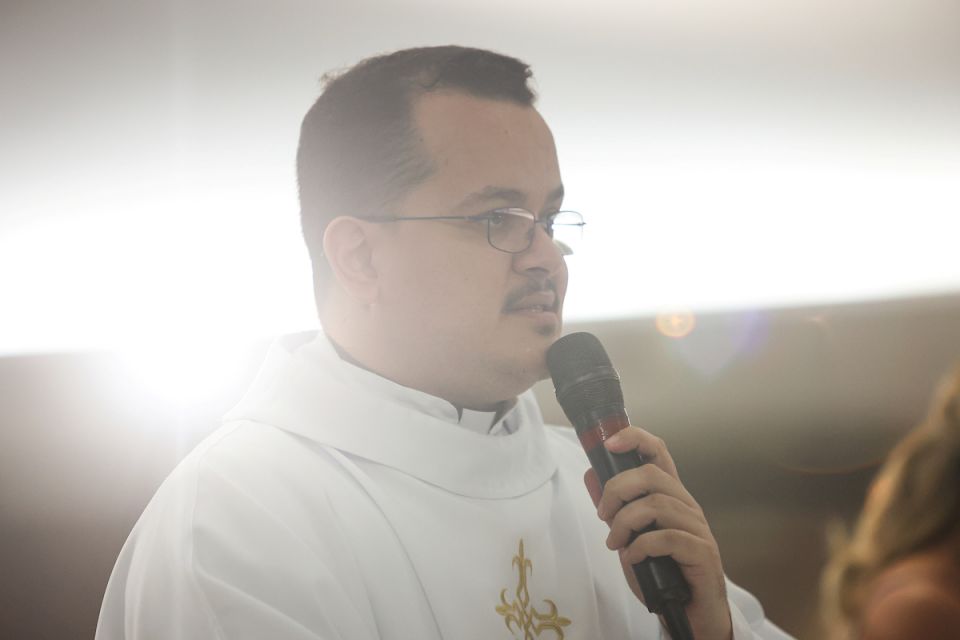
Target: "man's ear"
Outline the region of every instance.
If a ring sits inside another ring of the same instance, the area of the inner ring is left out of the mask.
[[[346,215],[334,219],[327,225],[323,238],[323,250],[336,281],[349,297],[364,304],[370,304],[376,301],[379,290],[379,278],[372,259],[373,249],[372,224]]]

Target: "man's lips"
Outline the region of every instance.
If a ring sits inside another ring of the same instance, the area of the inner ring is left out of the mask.
[[[555,292],[550,290],[526,295],[518,300],[511,302],[505,307],[505,311],[509,313],[524,312],[555,312],[557,304],[557,297]]]

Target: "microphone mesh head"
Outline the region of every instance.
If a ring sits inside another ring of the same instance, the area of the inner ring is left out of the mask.
[[[590,333],[574,333],[559,339],[549,349],[546,356],[547,365],[553,379],[557,399],[571,423],[579,430],[587,426],[592,412],[614,410],[623,411],[623,399],[619,377],[600,341]]]
[[[593,334],[584,332],[570,334],[559,339],[550,347],[546,355],[546,362],[557,389],[563,389],[585,373],[595,369],[607,367],[612,368],[612,364],[601,342]]]

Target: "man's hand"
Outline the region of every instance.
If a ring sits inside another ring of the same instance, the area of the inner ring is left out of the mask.
[[[609,452],[620,453],[636,450],[649,464],[620,473],[608,481],[601,494],[599,479],[593,469],[587,470],[584,480],[600,516],[610,528],[606,546],[618,551],[625,576],[633,592],[639,599],[643,597],[631,566],[650,556],[671,556],[679,565],[690,587],[692,598],[686,609],[690,624],[697,640],[731,640],[732,626],[719,550],[701,508],[681,483],[674,463],[663,441],[638,427],[632,426],[620,431],[604,442]],[[630,544],[631,535],[655,522],[658,529],[640,535]]]

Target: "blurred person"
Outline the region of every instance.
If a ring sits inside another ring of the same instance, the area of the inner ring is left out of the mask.
[[[636,426],[625,429],[606,444],[613,451],[637,450],[653,462],[614,477],[601,491],[572,429],[545,426],[530,387],[547,376],[545,352],[560,335],[571,242],[561,232],[582,227],[580,214],[562,211],[563,189],[553,136],[535,106],[526,63],[488,51],[450,46],[404,50],[368,59],[331,78],[303,121],[297,159],[303,232],[313,265],[316,301],[322,330],[284,337],[272,347],[252,387],[222,426],[183,460],[154,496],[122,549],[105,594],[97,631],[99,640],[159,638],[450,638],[664,638],[661,621],[644,607],[630,565],[648,556],[674,556],[691,587],[688,617],[698,640],[787,637],[766,619],[758,600],[725,579],[716,542],[697,502],[686,492],[664,443]],[[654,521],[661,529],[628,539]]]
[[[924,422],[911,432],[894,448],[873,483],[850,540],[836,542],[834,553],[824,572],[822,609],[829,634],[837,640],[943,640],[960,637],[960,365],[940,385]]]

